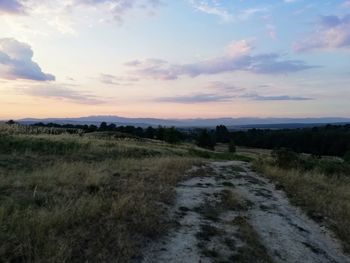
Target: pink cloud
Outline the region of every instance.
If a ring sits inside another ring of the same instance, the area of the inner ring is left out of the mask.
[[[227,53],[224,55],[192,63],[184,64],[172,64],[166,61],[155,59],[137,60],[125,63],[125,65],[133,69],[131,73],[132,73],[139,77],[143,77],[161,80],[173,80],[178,78],[181,76],[188,76],[193,78],[202,75],[212,75],[231,72],[244,71],[259,74],[283,74],[296,72],[305,70],[316,67],[308,65],[304,62],[299,60],[289,60],[276,53],[269,53],[256,55],[252,54],[253,48],[250,41],[244,40],[231,43],[227,48]]]
[[[318,49],[331,49],[346,48],[350,47],[350,15],[347,15],[341,18],[337,16],[325,16],[321,18],[317,27],[309,36],[304,39],[294,43],[294,49],[299,52],[308,51]]]

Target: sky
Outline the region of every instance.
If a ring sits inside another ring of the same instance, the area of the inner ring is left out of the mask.
[[[73,117],[95,115],[115,115],[129,117],[187,118],[246,117],[350,117],[350,0],[131,0],[0,0],[0,119],[32,117]]]

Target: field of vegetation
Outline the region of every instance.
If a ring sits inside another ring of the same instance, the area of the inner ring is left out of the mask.
[[[205,173],[204,160],[253,160],[254,168],[273,181],[278,189],[284,190],[295,205],[300,206],[311,217],[332,229],[343,242],[346,252],[350,251],[350,162],[347,143],[340,154],[334,153],[335,157],[322,157],[318,154],[301,154],[288,149],[270,150],[242,147],[236,147],[234,137],[239,142],[236,132],[231,133],[222,125],[211,131],[203,130],[187,133],[179,131],[174,128],[161,128],[144,130],[133,127],[110,127],[103,124],[100,128],[48,125],[27,126],[10,123],[0,125],[0,261],[11,262],[86,262],[115,261],[127,262],[140,257],[140,252],[148,241],[162,236],[173,225],[167,210],[173,203],[177,183],[189,177]],[[255,142],[266,139],[267,131],[261,131]],[[331,134],[334,129],[341,133],[348,128],[328,127]],[[321,140],[323,133],[315,129],[315,140]],[[203,168],[191,173],[189,169],[195,165]],[[301,130],[291,134],[303,133],[310,130]],[[344,140],[348,134],[339,137],[338,141]],[[290,142],[286,140],[282,144]]]
[[[290,150],[282,149],[273,151],[268,155],[259,153],[257,158],[254,162],[254,168],[276,183],[276,188],[284,190],[292,202],[297,206],[301,207],[311,218],[333,230],[334,232],[342,242],[346,252],[350,253],[350,162],[346,159],[345,161],[339,158],[332,158],[328,157],[318,158],[312,155],[298,154]]]
[[[174,188],[179,181],[191,175],[185,172],[195,164],[199,165],[204,158],[223,159],[235,159],[239,157],[229,153],[217,153],[187,144],[169,144],[159,141],[139,138],[116,132],[103,132],[83,133],[77,129],[69,129],[0,124],[0,261],[11,262],[74,262],[121,261],[125,262],[139,256],[139,250],[149,238],[154,238],[164,233],[170,223],[164,204],[171,204],[174,197]]]

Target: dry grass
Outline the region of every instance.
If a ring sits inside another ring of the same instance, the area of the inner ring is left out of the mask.
[[[256,231],[244,217],[239,216],[234,219],[233,224],[238,227],[238,238],[244,242],[243,246],[239,247],[237,253],[231,257],[232,262],[251,263],[249,262],[266,263],[272,263],[273,261],[267,252],[266,248],[262,245],[262,241]]]
[[[133,159],[95,163],[58,163],[46,169],[33,172],[29,174],[19,174],[12,176],[0,175],[1,193],[0,217],[1,235],[0,258],[10,261],[33,262],[80,262],[88,260],[93,262],[100,261],[127,261],[137,255],[137,250],[145,237],[155,237],[165,231],[167,225],[165,219],[165,209],[159,206],[159,202],[171,202],[173,195],[173,189],[177,182],[183,178],[184,173],[193,163],[192,159],[162,157],[156,158],[139,160]]]
[[[200,162],[200,158],[239,158],[234,155],[220,154],[200,149],[194,146],[185,144],[176,146],[157,141],[126,138],[116,138],[93,136],[53,129],[0,124],[0,262],[127,262],[139,256],[139,251],[148,239],[155,238],[164,233],[169,225],[167,215],[167,204],[172,204],[176,183],[184,179],[185,171],[195,164]]]
[[[199,160],[190,156],[186,147],[176,147],[151,141],[100,139],[68,134],[54,134],[25,132],[25,128],[20,126],[2,127],[0,129],[0,262],[127,262],[139,255],[139,251],[147,238],[154,238],[165,232],[168,226],[166,204],[172,202],[174,195],[174,186],[185,177],[185,172]]]
[[[81,131],[77,129],[63,129],[44,127],[38,127],[34,126],[22,125],[18,124],[8,125],[4,123],[0,123],[0,133],[3,134],[17,134],[15,135],[22,134],[30,134],[34,135],[43,134],[79,134]]]
[[[263,160],[255,161],[255,168],[277,183],[277,187],[285,190],[294,204],[301,206],[313,219],[324,221],[337,235],[343,241],[344,249],[350,253],[350,176],[326,176],[315,171],[305,172],[294,170],[286,170],[278,168]]]
[[[225,212],[226,209],[231,210],[235,210],[239,211],[244,210],[248,210],[248,209],[250,205],[248,201],[243,199],[239,195],[235,193],[230,190],[225,189],[221,191],[221,197],[220,204],[223,208]]]

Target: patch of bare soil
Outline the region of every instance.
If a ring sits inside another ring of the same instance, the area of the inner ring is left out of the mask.
[[[265,178],[252,171],[248,163],[236,161],[210,163],[206,173],[200,174],[178,185],[176,190],[177,196],[175,206],[170,209],[170,214],[175,225],[165,238],[150,243],[144,253],[142,262],[285,262],[350,262],[349,258],[343,254],[339,244],[326,229],[310,219],[297,208],[290,204],[285,194]]]

